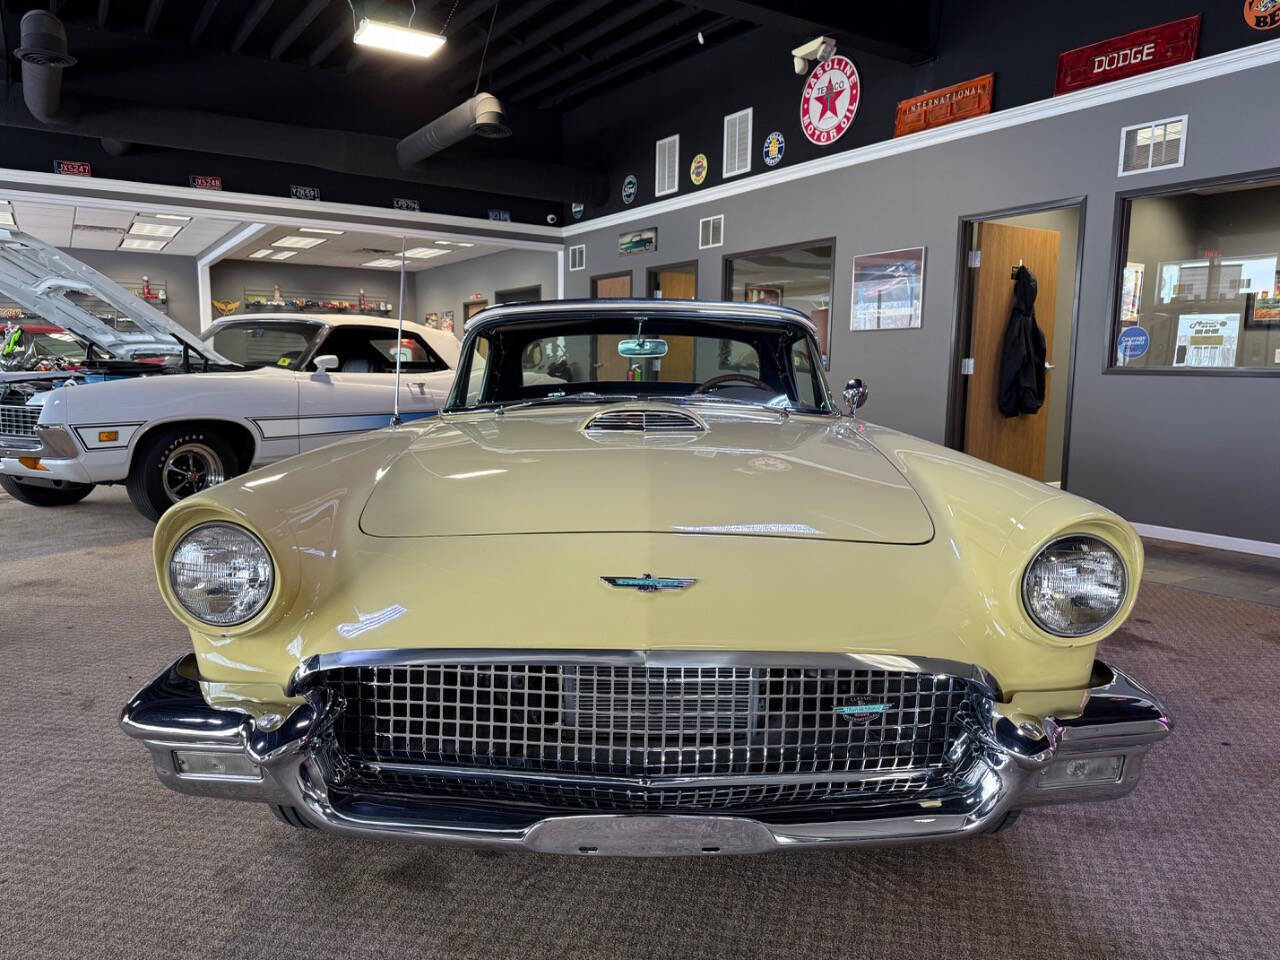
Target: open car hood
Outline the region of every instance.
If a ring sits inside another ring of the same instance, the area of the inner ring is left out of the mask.
[[[53,246],[21,232],[0,228],[0,293],[84,342],[113,357],[124,359],[152,350],[162,354],[179,354],[185,345],[193,354],[219,364],[228,362],[197,336],[100,273]],[[68,298],[66,294],[75,292],[94,296],[120,311],[137,327],[136,331],[119,330]]]
[[[378,537],[426,537],[626,532],[756,536],[903,544],[927,543],[935,534],[931,518],[912,486],[871,443],[836,418],[798,417],[782,419],[773,411],[715,414],[702,407],[698,418],[706,428],[683,436],[596,432],[585,426],[598,412],[577,407],[438,421],[381,472],[360,520],[364,533]],[[644,410],[661,411],[665,405],[645,404]]]

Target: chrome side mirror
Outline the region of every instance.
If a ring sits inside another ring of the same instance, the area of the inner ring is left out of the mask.
[[[865,403],[869,395],[869,389],[862,379],[855,378],[848,381],[843,392],[843,396],[847,407],[849,416],[854,417],[857,409]]]
[[[323,354],[315,357],[312,362],[316,372],[325,373],[338,369],[340,365],[339,359],[336,355],[330,354]]]

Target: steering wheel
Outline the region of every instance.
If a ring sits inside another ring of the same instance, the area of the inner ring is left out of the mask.
[[[763,390],[770,390],[769,385],[759,378],[743,373],[728,373],[713,377],[701,383],[692,393],[697,394],[705,393],[723,384],[735,381],[741,381]]]

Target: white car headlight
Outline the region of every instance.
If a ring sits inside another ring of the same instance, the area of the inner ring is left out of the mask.
[[[1100,630],[1114,617],[1124,602],[1127,594],[1127,573],[1123,560],[1113,548],[1100,538],[1083,535],[1072,535],[1055,540],[1042,549],[1027,567],[1023,580],[1023,601],[1027,612],[1034,622],[1048,633],[1063,637],[1078,637]]]
[[[250,620],[264,608],[271,596],[274,583],[274,567],[270,554],[261,541],[247,530],[231,523],[211,522],[194,527],[181,538],[170,555],[169,580],[172,591],[179,604],[195,619],[215,626],[233,626]]]

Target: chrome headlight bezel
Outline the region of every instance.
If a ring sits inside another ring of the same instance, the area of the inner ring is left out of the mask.
[[[214,520],[193,525],[176,538],[169,552],[165,567],[168,592],[174,601],[187,617],[204,626],[219,629],[231,629],[251,622],[269,608],[276,593],[278,578],[277,564],[270,550],[260,537],[247,527],[226,520]],[[249,609],[240,611],[231,619],[221,620],[208,618],[190,607],[183,599],[184,592],[177,581],[174,568],[175,560],[180,549],[193,538],[214,529],[219,529],[242,537],[260,551],[266,567],[265,587],[258,602]]]
[[[1122,553],[1118,548],[1103,537],[1090,533],[1078,532],[1059,535],[1041,546],[1025,567],[1020,591],[1024,614],[1040,630],[1052,637],[1069,640],[1076,640],[1104,630],[1114,622],[1129,600],[1131,587],[1129,568]],[[1114,607],[1106,618],[1097,622],[1089,622],[1075,627],[1063,628],[1046,623],[1036,614],[1033,602],[1033,589],[1038,566],[1048,553],[1074,541],[1085,541],[1093,548],[1102,550],[1112,555],[1120,573],[1119,595]]]

